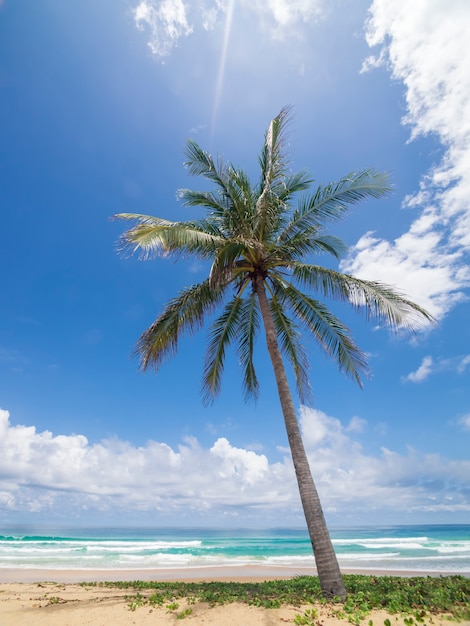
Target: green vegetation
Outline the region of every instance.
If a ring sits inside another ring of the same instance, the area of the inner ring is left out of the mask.
[[[67,601],[57,596],[47,596],[46,594],[45,599],[47,599],[49,605],[66,603]]]
[[[189,607],[177,613],[176,614],[176,618],[179,619],[183,619],[188,616],[192,614],[192,608],[189,608]]]
[[[417,626],[431,623],[433,615],[443,615],[454,620],[470,620],[470,579],[460,576],[430,577],[409,577],[357,575],[344,575],[344,581],[348,596],[344,602],[338,598],[327,601],[322,594],[319,579],[315,577],[305,576],[292,579],[261,582],[201,582],[185,583],[179,582],[129,581],[82,584],[133,590],[136,594],[127,596],[130,610],[134,610],[141,606],[165,606],[167,610],[176,611],[184,599],[189,605],[198,602],[207,603],[211,606],[236,602],[267,608],[277,608],[286,605],[297,607],[319,603],[328,607],[333,616],[346,619],[353,624],[361,624],[373,609],[381,609],[404,617],[404,626]],[[311,608],[295,617],[294,623],[300,625],[318,624],[316,608]],[[192,613],[191,607],[174,614],[180,620]]]
[[[317,624],[318,612],[316,609],[307,609],[303,615],[297,614],[294,619],[294,624],[297,626],[313,626]]]

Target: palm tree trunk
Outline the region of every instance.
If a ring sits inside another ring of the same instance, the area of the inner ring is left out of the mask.
[[[288,382],[266,293],[263,276],[258,275],[255,280],[254,288],[259,300],[266,336],[267,345],[274,371],[281,405],[304,513],[313,550],[318,574],[322,591],[324,595],[329,597],[338,596],[343,599],[346,597],[346,591],[326,523],[317,491],[313,479],[301,435]]]

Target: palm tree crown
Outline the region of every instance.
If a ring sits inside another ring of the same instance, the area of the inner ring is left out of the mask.
[[[345,249],[343,242],[325,232],[325,225],[342,217],[350,205],[369,197],[380,198],[390,191],[386,174],[369,169],[350,173],[338,182],[317,187],[313,193],[302,195],[294,208],[292,203],[295,195],[308,189],[313,182],[305,172],[290,173],[285,156],[285,132],[290,110],[286,108],[270,123],[259,160],[261,175],[259,183],[253,186],[244,171],[212,158],[193,141],[188,142],[186,164],[191,174],[203,176],[213,184],[214,191],[179,190],[179,196],[185,205],[207,207],[207,218],[193,221],[174,222],[150,216],[126,213],[114,217],[139,222],[122,236],[121,242],[133,251],[140,250],[144,257],[189,254],[212,262],[210,273],[205,281],[187,288],[170,301],[158,318],[141,336],[136,348],[143,369],[158,368],[165,359],[176,352],[179,338],[185,330],[194,331],[216,307],[223,306],[222,312],[212,325],[204,369],[203,390],[206,399],[213,398],[220,390],[227,345],[235,341],[243,373],[245,396],[258,396],[259,384],[253,361],[255,338],[260,326],[258,301],[255,286],[257,277],[262,279],[268,294],[271,312],[283,354],[292,365],[300,399],[304,401],[310,397],[307,358],[300,339],[302,329],[311,333],[323,350],[337,361],[339,368],[361,384],[361,375],[368,371],[365,357],[353,341],[347,329],[319,298],[325,296],[345,301],[394,328],[412,328],[430,317],[423,309],[401,296],[393,289],[377,282],[366,281],[305,261],[315,255],[328,253],[339,259]]]

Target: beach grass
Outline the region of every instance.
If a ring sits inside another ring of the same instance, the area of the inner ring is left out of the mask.
[[[212,606],[237,602],[265,608],[278,608],[284,605],[298,607],[317,604],[328,605],[332,616],[345,619],[354,624],[360,624],[372,610],[383,610],[390,614],[403,615],[405,626],[415,626],[432,622],[432,616],[437,615],[456,620],[470,620],[470,579],[462,576],[416,577],[382,576],[346,574],[344,580],[348,595],[346,600],[325,600],[322,596],[318,578],[313,576],[301,576],[286,580],[275,580],[260,582],[183,582],[127,581],[82,583],[83,586],[102,586],[130,590],[127,598],[129,609],[134,610],[144,606],[165,606],[174,611],[177,617],[182,619],[192,612],[188,609],[178,614],[179,603],[183,600],[189,605],[202,602]],[[297,616],[297,624],[315,624],[315,609],[308,609]]]

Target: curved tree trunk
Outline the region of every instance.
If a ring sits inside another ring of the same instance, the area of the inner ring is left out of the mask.
[[[347,596],[342,577],[326,524],[319,497],[311,473],[291,395],[272,317],[265,289],[263,277],[257,276],[254,287],[259,300],[266,336],[267,345],[273,367],[276,380],[288,438],[303,508],[314,555],[321,588],[324,595],[329,597],[338,596],[343,599]]]

